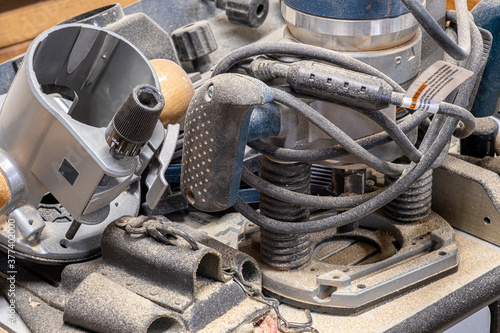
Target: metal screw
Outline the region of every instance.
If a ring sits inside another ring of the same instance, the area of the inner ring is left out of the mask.
[[[30,236],[29,236],[27,240],[30,246],[36,246],[38,242],[37,241],[38,234],[36,233],[34,234]]]
[[[212,85],[211,84],[208,88],[208,95],[211,99],[213,97],[214,93],[214,86]]]
[[[128,279],[125,281],[125,285],[128,286],[132,286],[134,284],[134,280],[132,279]]]
[[[158,295],[158,288],[154,288],[150,291],[150,295],[152,296],[154,296]]]

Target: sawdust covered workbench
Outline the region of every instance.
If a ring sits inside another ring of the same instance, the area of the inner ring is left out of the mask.
[[[357,333],[393,332],[416,333],[442,331],[454,325],[483,308],[495,302],[500,296],[500,248],[460,231],[456,231],[456,239],[459,245],[461,259],[459,267],[457,272],[387,302],[379,306],[356,315],[348,316],[342,316],[313,313],[314,327],[323,333],[328,332]],[[220,219],[206,213],[196,212],[184,218],[184,222],[191,226],[198,228],[225,243],[236,246],[238,230],[244,220],[238,213],[228,214]],[[281,304],[282,314],[289,320],[293,322],[304,322],[306,318],[304,311]],[[493,311],[491,320],[496,323]]]

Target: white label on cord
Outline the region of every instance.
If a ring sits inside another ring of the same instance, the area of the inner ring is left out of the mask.
[[[414,81],[405,94],[401,107],[405,108],[422,110],[433,113],[437,112],[439,108],[439,104],[455,89],[468,78],[473,75],[473,72],[446,62],[440,60],[436,62],[428,68]]]

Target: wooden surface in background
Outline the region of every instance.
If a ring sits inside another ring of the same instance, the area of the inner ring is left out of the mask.
[[[119,2],[124,7],[139,0],[40,0],[18,0],[14,1],[4,0],[0,0],[0,63],[25,52],[33,39],[42,32],[65,20],[91,10]]]
[[[475,5],[481,1],[482,0],[468,0],[468,9],[471,10]],[[454,0],[447,0],[447,10],[453,10],[455,9]]]
[[[0,63],[5,61],[25,52],[33,39],[39,34],[45,30],[67,19],[94,9],[118,2],[124,7],[139,0],[27,0],[0,0]],[[469,11],[481,0],[468,0]],[[447,0],[447,9],[454,9],[454,0]]]

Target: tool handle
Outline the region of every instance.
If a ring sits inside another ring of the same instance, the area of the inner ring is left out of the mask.
[[[260,81],[249,77],[235,74],[224,74],[212,78],[197,90],[191,102],[186,115],[181,180],[181,189],[190,204],[200,210],[208,212],[222,211],[232,206],[237,199],[241,174],[244,152],[248,137],[251,114],[254,107],[260,106],[272,101],[273,95],[270,89]]]

